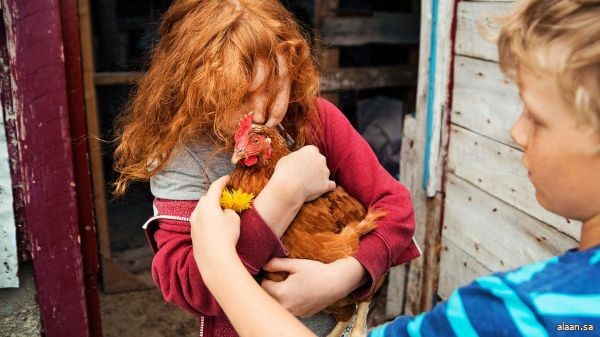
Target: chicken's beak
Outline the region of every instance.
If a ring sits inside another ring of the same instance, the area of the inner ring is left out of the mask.
[[[235,165],[236,164],[237,164],[239,160],[243,158],[243,151],[235,151],[231,159],[231,163]]]

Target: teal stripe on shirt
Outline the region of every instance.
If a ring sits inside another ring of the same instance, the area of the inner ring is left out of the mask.
[[[531,299],[534,305],[541,314],[546,315],[576,316],[581,317],[600,317],[600,295],[581,295],[554,293],[540,293],[531,295]]]
[[[590,260],[590,265],[592,265],[600,263],[600,250],[599,250],[595,252],[595,253]]]
[[[515,326],[523,336],[534,337],[547,337],[548,333],[544,327],[540,324],[535,315],[525,303],[520,298],[516,293],[499,278],[495,276],[480,277],[476,281],[481,287],[489,291],[494,295],[502,300]]]
[[[461,299],[459,292],[455,291],[449,298],[447,303],[447,307],[446,316],[456,336],[467,337],[478,337],[477,333],[473,327],[468,317]]]
[[[421,337],[421,328],[423,321],[425,317],[425,313],[422,313],[414,318],[407,326],[407,331],[410,337]]]
[[[505,273],[505,278],[514,284],[520,284],[529,281],[537,274],[542,271],[546,268],[548,264],[555,263],[559,261],[558,257],[554,257],[547,260],[524,266],[511,272]]]
[[[370,337],[385,337],[385,331],[389,323],[387,323],[377,327],[371,331],[368,335]]]

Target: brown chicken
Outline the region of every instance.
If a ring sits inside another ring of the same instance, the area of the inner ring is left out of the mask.
[[[314,200],[304,204],[281,239],[289,253],[289,257],[315,260],[327,263],[349,256],[357,251],[360,237],[376,228],[376,221],[384,215],[382,211],[370,210],[366,212],[364,207],[339,186],[333,191],[329,192]],[[265,186],[273,174],[277,160],[290,153],[285,138],[275,129],[261,125],[252,125],[252,115],[248,114],[240,123],[235,136],[235,146],[232,162],[238,164],[230,176],[228,188],[257,195]],[[326,311],[332,313],[338,321],[346,321],[353,315],[357,302],[348,296],[328,307]],[[268,273],[266,277],[275,281],[281,281],[288,276],[283,273]]]

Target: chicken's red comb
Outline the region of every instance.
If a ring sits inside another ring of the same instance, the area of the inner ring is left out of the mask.
[[[253,112],[251,112],[241,119],[238,125],[235,135],[234,139],[236,144],[240,141],[247,136],[251,128],[253,117]]]

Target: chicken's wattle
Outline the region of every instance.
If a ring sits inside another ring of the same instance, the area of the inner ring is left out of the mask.
[[[258,161],[258,157],[256,156],[249,156],[249,157],[244,159],[244,164],[249,167],[255,165]]]

